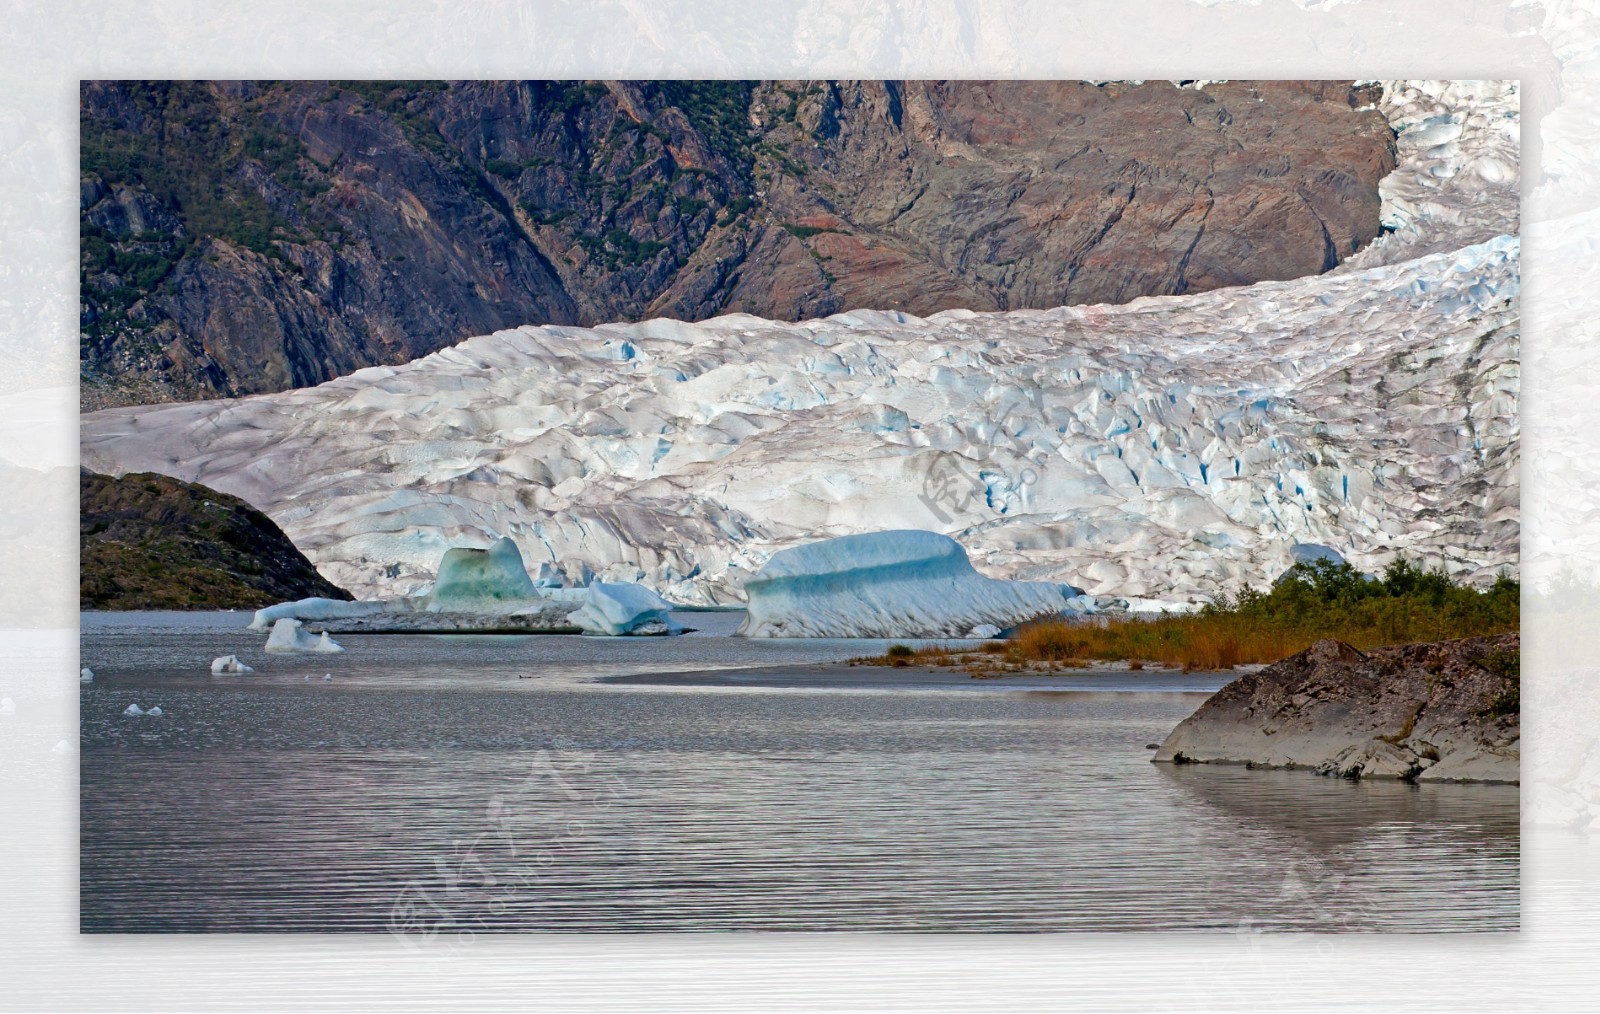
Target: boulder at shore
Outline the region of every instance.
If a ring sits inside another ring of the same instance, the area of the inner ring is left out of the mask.
[[[1248,764],[1253,766],[1314,769],[1317,773],[1357,778],[1518,783],[1520,762],[1519,633],[1385,647],[1362,652],[1343,642],[1323,639],[1304,651],[1228,683],[1168,736],[1154,757],[1155,762]]]

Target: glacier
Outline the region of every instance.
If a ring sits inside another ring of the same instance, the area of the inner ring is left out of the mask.
[[[1292,564],[1295,544],[1323,545],[1370,573],[1401,555],[1481,585],[1519,564],[1519,342],[1515,84],[1388,82],[1382,108],[1400,132],[1401,163],[1381,190],[1389,233],[1326,275],[1116,304],[991,313],[951,310],[925,318],[867,309],[791,324],[735,314],[695,323],[661,320],[593,327],[527,326],[478,337],[404,365],[369,368],[317,387],[231,400],[112,409],[81,417],[82,462],[105,473],[154,470],[238,495],[265,511],[328,578],[369,601],[425,594],[446,551],[511,541],[542,583],[639,583],[681,604],[740,604],[748,582],[779,552],[819,539],[900,528],[951,536],[984,577],[1077,585],[1096,597],[1177,609],[1268,583]]]
[[[848,535],[779,551],[744,585],[748,600],[746,619],[736,633],[752,637],[869,637],[950,638],[994,636],[1031,618],[1087,611],[1091,604],[1075,588],[1057,583],[1003,581],[983,577],[974,570],[963,547],[952,538],[927,531],[907,530]]]

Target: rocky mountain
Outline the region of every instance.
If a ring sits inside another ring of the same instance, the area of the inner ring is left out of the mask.
[[[1372,88],[1325,82],[1145,83],[1029,82],[86,82],[81,89],[81,356],[84,408],[269,392],[315,384],[369,365],[402,363],[475,335],[524,324],[592,325],[665,316],[693,322],[736,310],[788,322],[863,307],[926,315],[952,308],[991,311],[1125,300],[1323,273],[1379,235],[1379,182],[1396,164],[1396,138]]]
[[[134,473],[115,478],[83,470],[80,474],[80,609],[133,609],[254,608],[285,600],[313,596],[348,600],[351,595],[324,579],[270,519],[237,497],[154,473]]]

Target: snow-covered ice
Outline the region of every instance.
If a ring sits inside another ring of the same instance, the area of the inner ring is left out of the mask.
[[[1008,628],[1036,617],[1083,611],[1086,602],[1070,587],[1055,583],[1000,581],[978,575],[962,546],[951,538],[931,532],[906,530],[844,536],[780,551],[745,585],[749,612],[738,634],[756,637],[964,637],[976,627]]]
[[[687,605],[742,602],[746,581],[778,552],[819,538],[901,528],[951,535],[987,577],[1073,583],[1093,594],[1162,607],[1183,606],[1268,583],[1290,566],[1295,543],[1325,545],[1369,573],[1401,555],[1484,585],[1519,562],[1519,244],[1515,237],[1515,90],[1409,82],[1386,86],[1383,108],[1402,130],[1401,163],[1384,190],[1384,214],[1397,231],[1328,275],[1126,303],[993,313],[951,310],[925,318],[869,309],[791,324],[735,314],[693,324],[667,320],[593,327],[530,326],[483,336],[401,366],[369,368],[317,387],[236,400],[112,409],[81,418],[84,464],[110,473],[153,469],[241,496],[269,514],[327,577],[367,600],[426,593],[447,549],[486,549],[506,536],[543,580],[560,573],[643,585]]]
[[[214,674],[232,673],[237,674],[246,674],[254,672],[253,668],[243,663],[234,654],[214,659],[209,670]]]
[[[344,648],[332,640],[326,631],[317,636],[304,629],[301,620],[292,618],[283,618],[276,621],[264,647],[267,652],[286,653],[290,652],[333,653],[344,652]]]

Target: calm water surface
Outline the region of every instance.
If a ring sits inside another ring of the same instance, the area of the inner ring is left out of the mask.
[[[81,927],[88,932],[386,931],[429,942],[484,931],[823,930],[929,931],[1180,930],[1396,930],[1410,932],[1510,930],[1518,926],[1518,794],[1515,787],[1352,783],[1293,772],[1151,765],[1145,745],[1160,740],[1226,678],[1140,674],[1063,677],[1041,690],[978,680],[955,686],[803,687],[608,684],[601,677],[829,662],[884,649],[881,641],[748,641],[726,637],[738,615],[694,613],[679,617],[704,632],[681,638],[342,636],[343,656],[265,656],[245,614],[84,614],[81,656],[98,680],[81,691]],[[252,676],[210,676],[209,660],[232,652],[259,670]],[[129,703],[163,708],[161,718],[124,718]]]

